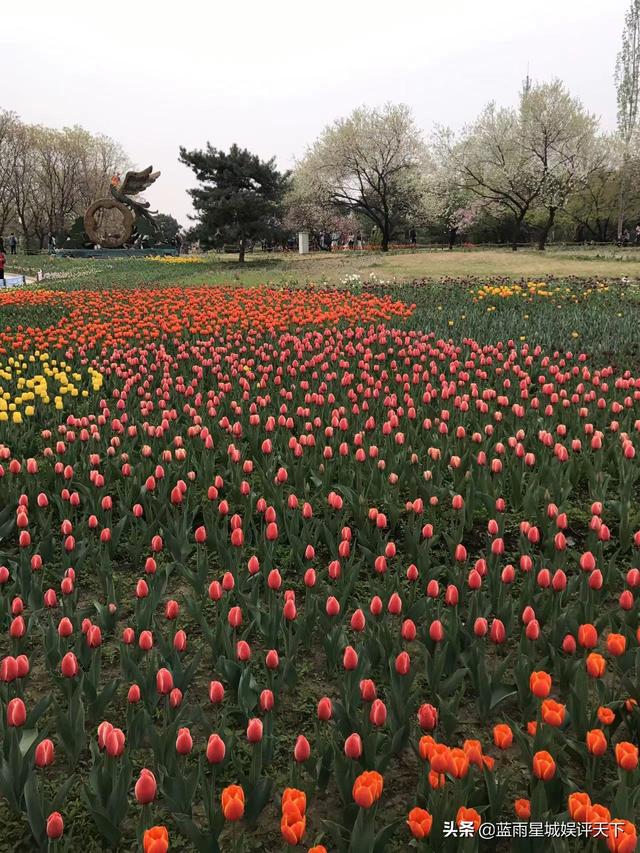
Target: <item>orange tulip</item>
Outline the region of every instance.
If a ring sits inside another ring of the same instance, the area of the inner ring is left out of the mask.
[[[596,646],[598,639],[598,634],[594,625],[588,623],[579,626],[578,633],[578,643],[584,648],[593,648]]]
[[[286,804],[292,804],[297,807],[301,814],[305,814],[306,810],[306,796],[305,792],[294,788],[286,788],[283,793],[281,803],[283,811]]]
[[[493,730],[493,736],[495,745],[501,749],[507,749],[512,745],[513,739],[513,734],[509,724],[497,724]]]
[[[586,822],[593,825],[592,826],[591,834],[596,837],[599,833],[597,825],[609,824],[611,817],[610,811],[605,806],[596,803],[591,805],[587,812]]]
[[[456,815],[456,823],[459,827],[463,821],[472,823],[474,827],[474,831],[477,832],[481,824],[481,815],[474,809],[461,806]]]
[[[627,643],[625,635],[612,633],[608,635],[606,642],[606,646],[609,653],[615,656],[620,656],[625,653]]]
[[[598,720],[604,725],[610,725],[614,722],[615,718],[615,712],[611,709],[601,705],[598,709],[597,714]]]
[[[357,777],[354,783],[352,792],[354,800],[359,807],[367,809],[379,800],[383,790],[383,777],[376,771],[365,771]]]
[[[594,729],[587,732],[586,739],[587,750],[593,755],[600,756],[606,752],[608,744],[606,737],[601,729]]]
[[[309,848],[308,853],[328,853],[327,849],[324,845],[320,844]]]
[[[450,761],[450,748],[443,744],[436,743],[431,752],[430,759],[430,764],[431,770],[437,773],[444,773],[449,771]]]
[[[546,698],[550,692],[552,684],[552,680],[550,675],[544,671],[535,671],[531,673],[529,683],[531,692],[538,698]]]
[[[527,724],[527,733],[532,737],[536,736],[537,730],[537,721],[529,721]]]
[[[514,811],[517,817],[522,820],[528,820],[531,816],[531,805],[529,799],[517,799],[514,803]]]
[[[629,742],[618,742],[615,747],[615,754],[618,765],[623,769],[627,771],[633,771],[638,767],[639,759],[639,751],[637,746]]]
[[[591,653],[587,656],[586,663],[586,668],[589,675],[593,678],[599,678],[603,676],[606,669],[606,661],[604,657],[597,653]]]
[[[495,764],[495,760],[492,756],[486,755],[482,755],[482,761],[483,765],[491,772],[494,768]]]
[[[149,829],[145,830],[143,837],[143,845],[144,853],[166,853],[169,847],[169,837],[167,828],[161,825],[155,826]]]
[[[426,809],[415,807],[408,813],[407,824],[410,831],[414,838],[418,839],[427,838],[431,831],[433,820],[432,816]]]
[[[435,790],[442,788],[446,782],[446,778],[444,774],[438,773],[434,771],[430,771],[428,775],[428,779],[430,787]]]
[[[242,787],[238,785],[230,785],[223,789],[221,796],[222,809],[225,819],[229,821],[236,821],[241,819],[244,813],[245,801],[244,793]]]
[[[292,846],[296,846],[300,843],[306,828],[306,818],[295,802],[291,801],[286,803],[283,802],[281,824],[280,824],[282,836],[286,843]]]
[[[579,822],[587,822],[589,813],[592,805],[589,795],[585,792],[575,792],[568,796],[568,810],[572,820]]]
[[[560,727],[564,722],[566,709],[564,705],[551,699],[547,699],[542,702],[541,709],[541,715],[544,722],[548,725],[555,727]]]
[[[470,740],[464,740],[463,749],[469,759],[469,763],[478,766],[481,770],[482,766],[482,747],[479,740]]]
[[[422,759],[426,761],[430,759],[433,749],[436,744],[436,742],[433,737],[429,735],[426,735],[420,738],[419,745],[419,753]]]
[[[637,832],[635,826],[630,821],[624,820],[616,819],[610,822],[608,830],[607,845],[608,850],[612,853],[632,853],[636,850],[637,844]]]
[[[554,777],[556,770],[556,762],[548,751],[537,751],[533,757],[533,772],[536,777],[544,781],[548,781]]]
[[[450,750],[449,756],[450,760],[449,765],[449,773],[454,777],[458,779],[464,778],[467,774],[469,769],[469,758],[463,749],[455,748]]]

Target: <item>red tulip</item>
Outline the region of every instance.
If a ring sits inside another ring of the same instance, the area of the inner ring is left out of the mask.
[[[263,724],[261,720],[257,718],[249,719],[249,721],[246,732],[248,741],[254,744],[259,742],[262,740],[263,732]]]
[[[61,673],[66,678],[73,678],[79,673],[79,665],[76,657],[73,652],[66,653],[61,662]]]
[[[362,754],[362,742],[359,734],[353,733],[345,740],[344,747],[344,752],[347,757],[355,760],[360,758]]]
[[[309,758],[311,753],[311,749],[307,738],[303,735],[298,735],[294,749],[294,758],[296,762],[301,763],[307,761]]]
[[[53,743],[54,742],[47,738],[37,744],[34,755],[35,763],[37,767],[42,768],[49,766],[54,763],[55,757],[55,748]]]
[[[156,796],[157,790],[157,785],[154,774],[150,770],[143,768],[135,785],[134,793],[137,802],[142,805],[146,805],[153,802]]]
[[[165,668],[161,668],[157,673],[156,678],[156,682],[157,692],[162,695],[166,695],[170,693],[173,688],[173,678],[171,672]]]
[[[332,704],[331,700],[327,697],[320,698],[317,708],[317,714],[318,718],[322,721],[327,721],[331,719],[332,715]]]
[[[176,750],[179,755],[188,755],[192,750],[193,746],[193,740],[190,731],[187,727],[183,727],[178,730],[176,741]]]
[[[64,830],[64,822],[60,813],[56,811],[49,815],[46,822],[46,832],[47,836],[50,840],[54,841],[62,837]]]
[[[6,716],[8,727],[21,727],[26,722],[26,708],[22,698],[15,698],[8,701]]]

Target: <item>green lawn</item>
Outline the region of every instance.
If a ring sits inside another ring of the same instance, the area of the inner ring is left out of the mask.
[[[373,276],[382,281],[474,277],[482,278],[497,277],[534,279],[548,276],[573,277],[640,278],[640,249],[578,248],[563,249],[554,248],[543,253],[532,250],[456,250],[452,252],[437,250],[399,251],[386,254],[379,252],[358,252],[316,253],[305,256],[295,254],[248,254],[246,264],[240,266],[235,255],[204,255],[200,263],[165,264],[150,260],[111,259],[107,260],[61,260],[45,256],[17,256],[17,263],[9,263],[8,271],[34,275],[41,268],[50,286],[61,280],[66,283],[106,285],[177,281],[191,283],[235,281],[251,285],[266,283],[282,284],[329,283],[338,284],[349,276],[359,275],[365,281]]]

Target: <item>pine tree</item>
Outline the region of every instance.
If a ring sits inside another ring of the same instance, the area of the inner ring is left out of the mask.
[[[239,249],[239,262],[244,263],[247,241],[265,236],[280,212],[280,204],[287,186],[289,175],[280,173],[275,166],[275,158],[266,161],[234,144],[227,153],[208,144],[205,150],[187,151],[184,147],[180,147],[180,161],[194,171],[200,186],[189,191],[196,212],[194,234],[204,248],[214,247],[221,234],[226,240],[237,242]]]

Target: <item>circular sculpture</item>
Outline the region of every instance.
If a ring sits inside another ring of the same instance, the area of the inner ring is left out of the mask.
[[[93,202],[84,214],[84,226],[87,234],[93,243],[106,248],[117,248],[122,246],[128,241],[132,234],[135,220],[132,210],[125,204],[113,198],[106,197]]]

